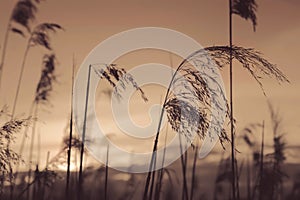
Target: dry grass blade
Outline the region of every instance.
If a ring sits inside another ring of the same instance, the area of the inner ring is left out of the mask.
[[[11,31],[22,36],[23,37],[25,37],[25,34],[23,33],[24,32],[19,29],[15,28],[11,28]]]
[[[252,21],[254,32],[257,24],[257,19],[256,15],[257,5],[255,0],[233,0],[232,8],[231,12],[234,14],[236,14],[247,20],[249,19]]]
[[[36,103],[48,103],[49,101],[50,92],[52,91],[53,87],[53,81],[56,81],[55,70],[56,58],[54,54],[50,54],[52,55],[45,55],[43,61],[43,66],[40,79],[36,89],[35,100]]]

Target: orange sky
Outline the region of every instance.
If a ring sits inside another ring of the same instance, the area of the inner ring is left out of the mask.
[[[227,1],[221,0],[165,0],[161,1],[131,0],[126,1],[118,0],[105,1],[97,0],[50,0],[41,3],[35,24],[42,22],[53,22],[61,24],[66,30],[52,36],[52,45],[60,62],[56,72],[59,76],[59,84],[55,86],[51,99],[53,107],[45,108],[41,111],[39,128],[41,133],[42,149],[42,158],[50,149],[52,156],[58,150],[69,113],[71,80],[72,55],[75,55],[77,66],[79,66],[87,54],[99,43],[111,35],[133,28],[151,26],[170,28],[188,35],[198,41],[202,46],[223,45],[228,43],[228,10]],[[253,33],[251,22],[247,22],[236,16],[234,18],[234,44],[246,47],[253,47],[261,51],[269,61],[277,64],[290,80],[292,84],[280,85],[271,80],[264,81],[266,92],[269,98],[280,111],[283,117],[284,129],[288,134],[285,138],[290,145],[300,145],[299,138],[300,123],[298,118],[300,97],[299,91],[300,87],[300,70],[298,61],[300,46],[300,0],[258,0],[259,9],[257,14],[258,20],[257,32]],[[234,85],[235,114],[240,129],[249,122],[260,122],[268,117],[268,109],[266,101],[259,87],[244,69],[237,65],[235,69]],[[19,36],[10,34],[1,92],[1,105],[6,104],[10,106],[16,89],[16,75],[20,71],[21,57],[25,48],[25,40]],[[40,71],[41,55],[45,50],[41,48],[34,48],[30,53],[21,90],[21,98],[17,108],[18,117],[28,112]],[[4,35],[5,26],[15,1],[7,0],[0,0],[0,45],[1,47]],[[226,87],[228,88],[228,78],[226,68],[222,73]],[[271,143],[271,133],[266,137],[267,143]],[[154,58],[153,62],[164,58]],[[169,62],[167,55],[164,62]]]

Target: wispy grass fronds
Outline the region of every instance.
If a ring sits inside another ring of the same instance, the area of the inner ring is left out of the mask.
[[[204,49],[203,49],[192,54],[182,61],[174,73],[168,86],[159,120],[156,136],[154,142],[148,175],[146,181],[143,198],[146,199],[148,198],[149,185],[155,160],[155,156],[157,148],[162,120],[165,112],[166,112],[168,120],[173,130],[179,134],[185,136],[187,142],[191,144],[193,142],[195,134],[201,139],[202,139],[206,136],[213,138],[218,137],[222,145],[224,141],[229,141],[224,127],[225,117],[229,115],[227,100],[223,92],[221,83],[218,79],[218,67],[208,55]],[[212,131],[208,131],[209,127]],[[188,196],[186,192],[186,197]]]
[[[63,29],[59,24],[51,23],[42,23],[36,26],[31,34],[31,37],[29,41],[29,45],[32,46],[42,46],[49,50],[52,50],[52,48],[50,44],[50,37],[49,35],[51,32],[56,34],[57,30],[63,30]]]
[[[12,21],[19,24],[27,29],[28,32],[30,32],[30,24],[35,18],[36,12],[37,14],[37,8],[35,4],[30,0],[20,0],[16,5],[13,10],[12,15]],[[12,31],[19,34],[24,35],[23,31],[19,30],[21,29],[14,28]]]
[[[141,95],[142,99],[146,102],[148,100],[144,92],[138,85],[130,73],[127,73],[125,69],[124,68],[120,68],[115,64],[107,64],[104,69],[102,68],[99,69],[97,66],[99,64],[95,64],[91,66],[93,67],[95,73],[97,74],[100,79],[104,79],[109,82],[109,83],[114,89],[114,93],[120,100],[121,96],[121,93],[126,89],[126,85],[130,85],[134,87]],[[120,87],[116,87],[118,82],[119,86]]]
[[[211,132],[207,133],[209,128],[217,132],[221,144],[229,140],[224,127],[224,120],[218,111],[216,114],[212,109],[212,106],[225,113],[228,118],[229,114],[229,110],[226,97],[222,92],[221,86],[217,79],[218,75],[218,68],[212,59],[208,58],[208,53],[203,49],[196,52],[184,60],[177,69],[177,70],[170,85],[170,91],[167,95],[164,107],[167,113],[168,121],[176,132],[185,135],[188,141],[192,142],[193,133],[197,133],[197,134],[201,140],[207,135],[211,137],[214,137]]]
[[[51,55],[45,55],[43,59],[43,65],[40,79],[37,86],[35,94],[35,103],[39,104],[40,103],[44,104],[49,103],[49,99],[51,91],[53,90],[53,82],[56,81],[55,69],[56,67],[56,58],[54,54],[49,54]]]
[[[10,167],[14,165],[20,161],[21,157],[14,151],[10,148],[7,148],[7,144],[13,142],[14,142],[17,133],[20,132],[23,127],[29,126],[31,119],[29,118],[25,119],[17,119],[11,120],[3,124],[0,128],[0,172],[5,175],[9,174],[10,172]]]
[[[246,20],[251,20],[252,22],[254,31],[255,31],[257,23],[256,10],[257,12],[257,4],[255,0],[232,0],[232,5],[231,12],[234,14],[238,15]]]
[[[168,120],[174,130],[179,133],[185,135],[189,142],[192,142],[192,133],[196,132],[201,138],[203,138],[209,126],[209,122],[208,120],[207,113],[200,109],[195,106],[192,105],[186,101],[177,99],[178,98],[174,97],[167,101],[166,106],[166,110],[168,113]],[[184,121],[184,124],[181,123]]]
[[[260,86],[264,93],[265,94],[261,80],[264,77],[268,77],[273,78],[280,83],[289,82],[288,78],[284,74],[276,65],[271,63],[263,57],[260,52],[252,48],[247,48],[236,46],[232,46],[232,53],[233,59],[237,60],[252,76]],[[206,47],[205,49],[211,56],[217,64],[221,68],[229,64],[230,56],[230,46],[213,46],[211,47]],[[195,57],[198,54],[202,55],[202,50],[195,52]]]
[[[5,123],[0,129],[0,136],[8,140],[14,140],[14,134],[20,131],[23,127],[28,126],[30,118],[26,118],[28,119],[17,119],[11,120]]]
[[[17,88],[13,104],[12,112],[12,116],[14,116],[19,96],[20,89],[24,71],[25,65],[27,59],[28,53],[31,48],[31,47],[38,46],[42,46],[49,50],[53,50],[52,49],[50,45],[50,39],[49,32],[55,32],[59,29],[63,29],[60,25],[52,23],[43,23],[36,26],[31,34],[30,38],[28,40],[26,49],[24,53],[23,62],[22,60],[21,70],[20,74],[18,78]],[[54,61],[55,59],[50,56],[47,57],[49,58],[44,58],[44,62],[48,62],[50,66],[53,61],[52,66],[54,66]],[[45,61],[47,59],[50,61]],[[50,69],[51,65],[50,67],[49,65],[49,71]]]

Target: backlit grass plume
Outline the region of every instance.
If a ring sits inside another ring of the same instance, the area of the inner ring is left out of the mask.
[[[105,69],[101,68],[100,69],[96,66],[99,64],[92,65],[93,68],[95,73],[97,74],[99,78],[108,81],[108,82],[114,89],[114,93],[119,99],[123,97],[121,97],[121,93],[126,89],[126,85],[130,85],[138,91],[144,101],[148,101],[148,100],[144,92],[138,85],[134,79],[131,74],[127,73],[125,69],[123,68],[119,68],[116,64],[112,64],[106,65]],[[118,82],[119,86],[120,87],[116,87]]]
[[[25,127],[29,126],[30,122],[30,118],[25,118],[27,119],[16,119],[10,120],[1,125],[0,130],[0,180],[1,178],[0,187],[0,197],[1,197],[3,190],[4,184],[3,186],[4,181],[9,181],[11,185],[12,184],[12,180],[13,174],[11,173],[12,169],[12,167],[21,161],[21,156],[11,149],[11,148],[10,144],[15,141],[16,134],[20,132],[23,127]],[[6,109],[5,108],[1,110],[0,115],[1,117],[7,113]]]
[[[13,10],[11,20],[16,23],[20,24],[22,26],[27,29],[28,32],[30,32],[30,22],[32,22],[35,18],[35,16],[37,12],[37,8],[33,1],[29,0],[19,0]],[[20,34],[24,36],[24,35],[23,31],[14,27],[12,29],[13,32]],[[37,3],[39,3],[39,1],[34,1]]]
[[[43,67],[41,72],[41,76],[36,89],[35,96],[35,102],[38,103],[48,103],[49,101],[50,92],[53,90],[53,82],[56,81],[55,68],[56,58],[54,54],[49,54],[51,55],[45,55],[43,61]]]
[[[263,57],[263,55],[258,51],[252,48],[246,48],[238,46],[232,46],[232,53],[233,59],[237,60],[251,75],[256,81],[260,86],[264,93],[265,94],[261,80],[264,77],[268,77],[272,78],[276,80],[280,83],[285,82],[289,82],[288,78],[284,74],[276,65],[271,63]],[[213,46],[211,47],[206,47],[205,50],[209,53],[211,57],[216,63],[221,68],[229,64],[230,56],[230,46]],[[199,53],[201,56],[201,50],[197,53],[195,53],[195,58]]]
[[[29,50],[33,47],[37,46],[41,46],[44,47],[49,50],[53,50],[50,44],[50,32],[54,33],[58,30],[60,30],[63,28],[59,25],[54,23],[41,23],[35,27],[31,33],[27,43],[27,47],[24,53],[24,55],[21,67],[21,71],[18,80],[17,88],[13,105],[12,114],[12,116],[14,116],[16,109],[18,99],[20,90],[21,82],[22,82],[23,74],[26,62]]]
[[[211,112],[212,100],[216,95],[220,95],[218,87],[216,91],[210,92],[207,83],[205,79],[203,79],[204,74],[192,68],[192,64],[203,67],[210,63],[199,62],[197,62],[201,60],[195,60],[191,57],[183,62],[181,66],[177,71],[177,75],[174,75],[174,79],[170,89],[175,91],[173,92],[169,92],[166,97],[166,101],[163,106],[166,111],[169,122],[173,130],[185,136],[187,140],[191,143],[193,139],[193,133],[197,133],[201,140],[205,137],[209,127]],[[220,135],[220,138],[222,141],[227,139],[225,135]],[[220,103],[217,108],[223,109],[227,109],[227,107],[224,108]],[[226,102],[225,96],[221,96]],[[215,104],[220,102],[214,101]]]
[[[261,80],[264,77],[269,77],[274,79],[278,81],[279,83],[284,82],[290,82],[287,78],[277,67],[277,66],[271,63],[267,59],[263,58],[261,53],[252,48],[246,48],[232,45],[232,24],[231,12],[230,15],[230,46],[215,46],[204,48],[211,56],[220,68],[226,65],[229,65],[230,77],[230,116],[233,118],[233,71],[233,59],[237,60],[251,75],[254,78],[261,88],[265,96],[266,95]],[[239,199],[239,191],[238,180],[235,180],[237,176],[235,167],[235,144],[234,139],[235,135],[234,130],[233,119],[231,121],[231,138],[232,160],[232,170],[233,174],[232,179],[232,191],[233,199]],[[201,54],[201,50],[197,52],[194,55]]]
[[[184,135],[187,142],[191,144],[196,136],[203,140],[206,136],[216,139],[217,136],[221,143],[229,140],[224,128],[224,117],[229,116],[229,112],[226,98],[219,81],[218,66],[208,56],[204,48],[202,50],[192,54],[182,61],[176,70],[172,77],[167,90],[163,104],[156,135],[154,142],[151,161],[144,191],[144,200],[153,194],[148,195],[150,179],[155,177],[154,165],[156,157],[156,152],[159,139],[161,124],[164,113],[166,113],[169,123],[174,131],[181,135]],[[225,112],[225,116],[221,114]]]
[[[20,159],[19,155],[12,150],[11,149],[7,149],[7,143],[8,141],[13,142],[15,138],[17,133],[21,131],[22,128],[29,125],[29,118],[27,119],[15,119],[4,123],[0,128],[0,172],[5,172],[5,173],[9,172],[8,163],[9,162],[13,163],[11,164],[16,164]]]
[[[231,12],[234,14],[238,15],[243,18],[247,20],[249,20],[248,19],[252,21],[254,32],[257,24],[256,10],[257,12],[257,5],[255,0],[232,0],[232,5]]]

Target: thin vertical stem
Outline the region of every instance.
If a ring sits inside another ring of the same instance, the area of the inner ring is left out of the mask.
[[[90,83],[91,65],[89,65],[88,70],[87,84],[86,95],[85,110],[84,117],[83,130],[81,146],[80,159],[79,177],[79,196],[80,194],[79,199],[81,195],[82,186],[83,176],[83,163],[84,145],[85,141],[86,127],[87,113],[88,105],[89,91]]]
[[[20,88],[22,80],[24,70],[25,66],[26,59],[29,51],[30,46],[30,42],[28,42],[24,55],[22,63],[21,70],[18,80],[17,88],[13,104],[11,119],[12,121],[15,115],[16,107],[19,95]],[[11,165],[12,164],[9,164],[10,172],[10,183],[11,181],[10,190],[10,199],[12,200],[13,198],[14,189],[14,185],[13,183],[14,181],[12,176],[13,172]],[[1,75],[3,67],[4,60],[5,54],[4,52],[3,55],[4,57],[2,58],[3,63],[1,63],[0,76],[0,82],[1,82]],[[9,149],[10,143],[10,141],[8,141],[7,145],[7,149]],[[6,45],[5,43],[5,47],[6,49]],[[0,87],[1,87],[1,83],[0,83]],[[8,38],[8,35],[7,36]]]
[[[168,131],[168,125],[166,128],[166,134],[164,144],[164,150],[162,162],[161,168],[159,172],[159,176],[158,181],[156,194],[155,199],[158,200],[160,199],[160,195],[162,187],[163,176],[164,172],[164,165],[165,161],[166,147],[167,143]]]
[[[196,146],[194,154],[193,166],[192,170],[192,174],[191,189],[191,193],[190,200],[193,200],[194,191],[194,187],[196,179],[196,172],[197,160],[198,144],[197,142],[196,145]]]
[[[147,198],[149,188],[150,180],[152,175],[152,171],[154,167],[153,168],[154,161],[156,158],[156,152],[158,143],[158,139],[160,131],[157,131],[154,143],[151,159],[148,173],[146,182],[144,192],[143,199],[146,200]],[[160,121],[159,123],[158,130],[160,130],[162,118],[164,111],[164,107],[161,113]]]
[[[107,147],[106,161],[105,172],[105,200],[108,200],[108,166],[109,152],[109,144]]]
[[[247,200],[251,200],[251,171],[249,162],[249,158],[247,155]]]
[[[45,170],[46,169],[48,169],[49,161],[50,155],[50,151],[48,151],[47,153],[46,164]]]
[[[14,117],[16,109],[18,99],[20,90],[20,88],[23,76],[25,65],[27,57],[30,47],[30,40],[32,39],[29,39],[27,46],[25,50],[25,51],[21,67],[21,69],[18,80],[16,92],[13,104],[12,113],[12,118]]]
[[[9,35],[9,34],[11,27],[11,16],[8,22],[7,27],[5,34],[2,50],[1,58],[0,69],[0,90],[2,85],[1,83],[2,81],[2,76],[4,64],[5,61],[6,51]]]
[[[164,166],[166,150],[167,139],[168,129],[168,125],[166,128],[166,134],[164,144],[164,150],[163,155],[162,164],[161,168],[159,172],[158,179],[157,189],[155,199],[159,200],[160,199],[160,195],[162,186],[162,182],[164,171]],[[173,66],[172,54],[170,52],[169,54],[170,63],[171,69],[171,78],[173,75],[173,70],[172,72]],[[161,103],[162,101],[162,95],[161,97]]]
[[[38,130],[38,134],[37,132],[38,136],[38,141],[37,152],[38,150],[37,157],[37,164],[36,162],[37,166],[40,166],[40,160],[41,146],[41,134],[39,128]]]
[[[14,199],[13,198],[13,192],[14,188],[13,181],[13,172],[12,165],[9,161],[8,166],[9,164],[9,169],[10,173],[9,173],[10,189],[10,200]],[[11,143],[10,139],[8,139],[7,146],[7,151],[9,151],[10,147],[10,141]]]
[[[32,131],[31,140],[29,156],[29,162],[28,179],[28,183],[27,188],[28,186],[27,195],[27,199],[30,199],[30,184],[32,168],[32,163],[33,151],[35,136],[36,123],[37,117],[38,108],[38,104],[36,104],[34,110],[34,116],[35,118],[33,122]]]
[[[181,135],[179,134],[180,149],[181,155],[181,164],[182,168],[183,182],[182,195],[182,199],[188,200],[188,193],[187,186],[186,173],[186,169],[187,161],[186,163],[187,155],[187,149],[184,154],[183,151]]]
[[[156,176],[156,171],[155,169],[152,173],[152,177],[150,189],[150,194],[149,199],[151,200],[153,195],[154,185],[155,180]],[[155,156],[154,163],[154,168],[156,168],[156,158]],[[162,103],[162,97],[161,95],[160,103]],[[161,111],[157,114],[159,115]]]
[[[243,167],[244,161],[242,161],[240,166],[238,169],[238,167],[237,158],[235,164],[237,165],[235,166],[236,172],[236,192],[237,194],[236,199],[237,199],[239,200],[240,198],[239,186],[239,182]]]
[[[260,186],[259,193],[259,200],[263,199],[262,198],[262,182],[263,174],[264,158],[264,125],[265,127],[264,122],[263,120],[262,127],[262,138],[261,145],[260,160],[260,179],[259,188]]]
[[[72,75],[71,95],[71,113],[69,125],[70,126],[69,135],[68,153],[67,162],[68,163],[67,166],[66,190],[67,197],[68,197],[69,191],[70,176],[70,172],[71,156],[72,143],[73,121],[73,93],[74,77],[75,65],[74,60],[74,56],[73,58]]]
[[[150,189],[150,194],[149,199],[152,200],[153,191],[154,187],[155,178],[156,172],[156,170],[154,170],[152,173],[152,177]],[[156,156],[155,154],[154,165],[153,163],[154,169],[156,166]],[[157,152],[154,153],[157,154]]]
[[[235,165],[235,149],[234,126],[233,107],[233,68],[232,57],[233,59],[232,52],[232,45],[233,47],[232,40],[232,0],[229,0],[229,33],[230,53],[230,61],[229,59],[230,65],[230,111],[231,137],[231,157],[232,177],[232,196],[233,200],[237,199],[236,198],[236,184]]]
[[[22,138],[19,151],[18,154],[21,158],[22,156],[25,144],[25,142],[28,130],[29,130],[29,126],[26,126],[24,131],[22,135]],[[14,174],[13,181],[11,185],[12,185],[12,200],[14,195],[15,181],[18,177],[19,173],[19,169],[21,161],[20,163],[20,161],[16,163],[15,171],[16,173]],[[34,103],[33,102],[30,108],[29,115],[30,116],[31,116],[34,110],[33,111],[34,107]]]
[[[18,155],[22,156],[24,148],[25,142],[25,141],[29,127],[30,126],[26,126],[23,134],[22,135],[22,139]],[[29,117],[30,116],[33,114],[34,108],[34,103],[32,103],[29,113]],[[20,162],[18,162],[16,168],[16,172],[20,171],[19,170],[19,166]]]

